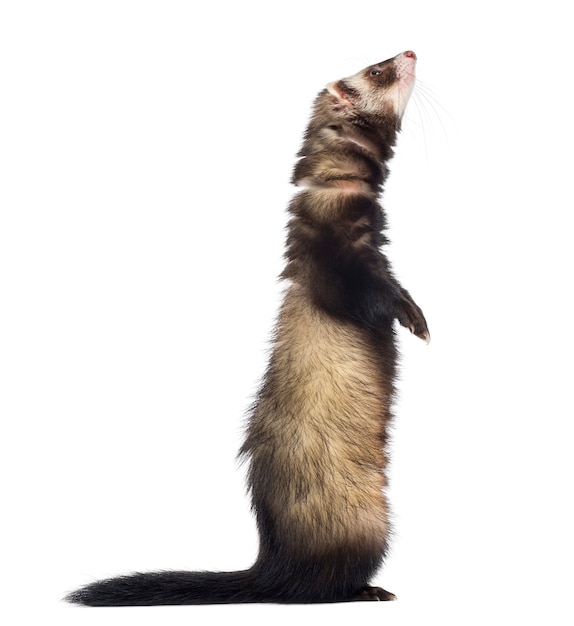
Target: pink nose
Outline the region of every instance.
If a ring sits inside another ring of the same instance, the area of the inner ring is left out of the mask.
[[[409,51],[404,52],[404,56],[411,58],[415,60],[417,59],[415,52],[409,50]]]

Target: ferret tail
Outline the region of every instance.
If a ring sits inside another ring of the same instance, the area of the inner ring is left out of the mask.
[[[69,602],[89,606],[137,606],[248,603],[264,601],[256,591],[254,577],[251,570],[233,572],[197,572],[175,571],[140,573],[97,581],[71,593],[64,599]]]

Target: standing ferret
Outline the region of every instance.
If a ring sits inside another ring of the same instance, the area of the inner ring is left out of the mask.
[[[291,202],[285,266],[282,276],[288,283],[275,330],[272,356],[261,387],[252,408],[245,441],[239,454],[249,462],[248,484],[260,537],[259,557],[251,568],[237,572],[145,572],[96,582],[69,594],[67,601],[93,606],[166,605],[265,602],[302,603],[395,599],[392,593],[368,585],[388,550],[389,514],[385,495],[388,435],[397,359],[394,319],[428,342],[429,333],[422,311],[396,279],[380,247],[387,242],[382,233],[386,221],[377,197],[388,174],[387,166],[415,79],[416,54],[410,50],[329,85],[318,95],[291,182],[302,188]]]

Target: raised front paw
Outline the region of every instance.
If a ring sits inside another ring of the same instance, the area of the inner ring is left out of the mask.
[[[401,293],[396,302],[396,315],[401,325],[409,329],[415,335],[430,344],[430,335],[427,324],[421,309],[413,300],[406,290],[401,290]]]

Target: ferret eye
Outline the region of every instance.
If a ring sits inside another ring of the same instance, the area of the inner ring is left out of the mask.
[[[382,72],[381,70],[377,69],[371,69],[370,74],[372,76],[380,75]]]

